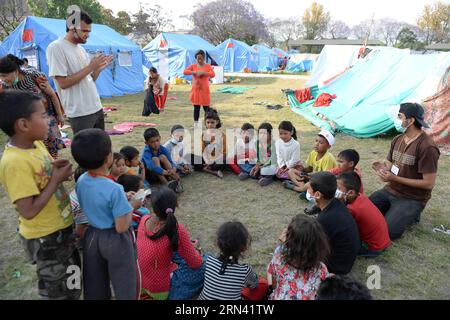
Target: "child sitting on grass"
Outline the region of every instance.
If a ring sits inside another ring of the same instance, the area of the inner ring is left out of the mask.
[[[276,147],[278,170],[276,176],[280,179],[284,180],[289,179],[288,172],[292,169],[300,165],[300,145],[297,140],[297,136],[295,128],[290,121],[282,121],[279,125],[279,138],[276,142]]]
[[[339,200],[335,198],[337,187],[336,177],[331,172],[319,172],[312,175],[307,192],[307,198],[314,199],[321,211],[318,215],[317,220],[322,226],[328,237],[331,249],[331,253],[325,262],[329,272],[336,274],[346,274],[350,272],[356,259],[358,253],[361,246],[357,224],[344,204]]]
[[[368,257],[375,257],[379,255],[390,246],[391,242],[386,221],[384,217],[377,207],[373,204],[367,196],[360,192],[361,186],[360,178],[356,172],[346,172],[340,174],[337,179],[337,197],[345,203],[350,213],[357,223],[361,241],[361,246],[358,255]]]
[[[133,211],[142,205],[141,201],[133,200],[129,202],[122,186],[114,182],[109,176],[109,169],[113,161],[111,139],[102,129],[85,129],[75,135],[71,148],[73,158],[83,168],[89,170],[78,179],[76,191],[81,208],[87,217],[89,222],[83,241],[83,269],[84,299],[89,300],[111,300],[111,291],[110,280],[114,290],[115,298],[119,300],[137,300],[137,278],[136,251],[133,232],[130,227]]]
[[[220,251],[220,257],[208,256],[206,263],[204,286],[199,298],[201,300],[238,300],[242,299],[241,292],[243,288],[256,288],[258,285],[258,277],[250,265],[244,264],[239,264],[238,260],[241,256],[250,246],[250,236],[246,228],[242,223],[236,221],[234,222],[227,222],[221,225],[217,233],[217,245]]]
[[[23,91],[8,90],[0,93],[0,129],[9,137],[9,141],[6,145],[0,161],[0,182],[18,213],[19,225],[19,236],[22,242],[30,262],[37,265],[38,293],[43,299],[79,299],[82,290],[67,287],[70,275],[67,271],[70,266],[81,267],[80,259],[72,229],[73,217],[70,211],[69,197],[62,183],[70,179],[72,175],[72,166],[68,160],[53,160],[42,141],[46,139],[48,132],[48,121],[46,109],[40,96],[32,93]]]
[[[171,139],[166,142],[164,146],[170,153],[173,160],[176,165],[177,173],[181,176],[185,176],[192,173],[193,169],[192,165],[185,160],[189,157],[185,154],[185,150],[183,142],[185,131],[184,127],[180,125],[174,125],[171,130]]]
[[[241,181],[249,178],[251,172],[257,161],[257,156],[255,148],[253,139],[254,135],[254,126],[249,123],[244,123],[241,128],[241,137],[237,141],[235,149],[235,154],[238,167],[239,165],[240,171],[239,178]]]
[[[140,190],[143,190],[144,186],[142,181],[139,176],[131,175],[121,175],[117,181],[117,183],[123,186],[125,192],[130,199],[133,199]],[[141,207],[133,211],[133,213],[131,225],[136,232],[140,222],[140,221],[144,215],[150,214],[150,211],[145,207],[145,203],[146,199],[138,199],[143,200]]]
[[[319,172],[331,170],[331,169],[336,167],[336,161],[333,155],[328,151],[335,142],[334,136],[328,130],[322,130],[316,137],[313,151],[311,151],[306,161],[306,168],[301,165],[295,168],[292,168],[288,173],[290,181],[286,181],[283,185],[287,188],[295,191],[305,193],[308,187],[306,183],[309,178],[305,173]],[[304,194],[300,196],[304,199]]]
[[[367,286],[353,279],[349,276],[333,275],[322,282],[318,291],[317,299],[320,300],[372,300],[372,297],[370,291]]]
[[[293,218],[287,229],[283,234],[281,238],[282,244],[276,248],[271,262],[268,267],[268,284],[273,286],[273,291],[269,298],[272,300],[314,300],[319,286],[329,275],[326,265],[323,263],[329,254],[329,250],[328,239],[319,222],[314,219],[304,215],[299,214]]]
[[[170,188],[163,187],[151,195],[153,214],[144,216],[140,222],[137,235],[138,261],[142,275],[142,288],[141,297],[146,299],[163,300],[170,298],[177,299],[191,299],[198,295],[203,285],[204,269],[202,258],[195,248],[184,225],[179,223],[175,215],[175,211],[178,205],[176,194]],[[175,256],[180,260],[181,267],[172,261]]]
[[[146,170],[146,180],[151,183],[154,180],[159,180],[162,184],[167,186],[178,193],[183,191],[180,181],[180,177],[177,173],[177,165],[173,160],[169,152],[165,147],[161,145],[161,137],[159,131],[155,128],[149,128],[144,133],[144,137],[146,146],[144,149],[141,161],[145,164]]]
[[[116,153],[113,153],[113,163],[111,167],[110,174],[114,181],[117,181],[119,177],[127,173],[127,167],[125,162],[125,158],[123,154],[114,152]]]
[[[364,194],[364,190],[362,180],[361,171],[356,167],[359,162],[360,158],[359,154],[356,150],[352,149],[347,149],[342,151],[338,154],[337,161],[337,166],[329,171],[337,177],[342,173],[349,172],[354,172],[360,177],[361,181],[361,186],[360,193]]]
[[[277,154],[272,134],[273,126],[269,123],[262,123],[258,129],[258,139],[256,148],[257,156],[257,162],[249,174],[253,178],[258,178],[258,184],[261,186],[266,186],[273,182],[273,178],[276,174],[277,170]]]
[[[132,146],[126,146],[122,148],[121,147],[120,153],[124,156],[125,160],[125,164],[127,168],[126,173],[126,174],[139,175],[144,182],[145,184],[145,167],[142,161],[139,160],[139,150]]]
[[[202,171],[216,176],[223,179],[223,171],[226,167],[226,156],[227,152],[226,145],[226,136],[220,129],[222,125],[218,112],[211,107],[205,116],[205,122],[206,130],[202,135],[202,156],[200,157],[193,155],[191,163],[193,164],[196,171]]]

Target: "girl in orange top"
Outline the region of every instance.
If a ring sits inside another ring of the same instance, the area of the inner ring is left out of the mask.
[[[210,98],[209,79],[215,77],[214,70],[210,64],[205,63],[205,53],[203,50],[199,50],[195,56],[197,63],[191,65],[184,70],[184,75],[193,75],[191,94],[190,92],[190,100],[194,107],[194,120],[197,124],[200,116],[200,106],[202,106],[206,114],[209,110],[210,102]]]

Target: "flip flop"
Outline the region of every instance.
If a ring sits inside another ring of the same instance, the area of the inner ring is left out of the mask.
[[[174,180],[173,180],[169,182],[167,186],[169,188],[176,192],[177,186],[178,186],[178,182]]]
[[[287,181],[283,181],[282,183],[285,188],[290,190],[294,190],[295,186],[296,186],[292,181],[286,180]]]
[[[223,178],[224,175],[223,175],[222,171],[218,170],[217,172],[217,176],[220,178]]]
[[[450,229],[447,229],[444,227],[445,226],[441,224],[439,229],[438,227],[434,228],[433,227],[433,232],[440,232],[445,234],[450,235]]]

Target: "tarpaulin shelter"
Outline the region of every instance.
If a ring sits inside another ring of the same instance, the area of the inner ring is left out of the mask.
[[[204,51],[206,55],[206,63],[216,65],[218,60],[219,52],[211,43],[196,35],[189,35],[169,33],[161,33],[142,49],[143,57],[143,63],[146,68],[155,67],[164,79],[170,79],[175,77],[184,78],[190,80],[193,76],[184,76],[183,73],[186,67],[196,62],[195,53],[200,50]]]
[[[254,72],[258,72],[258,53],[251,47],[245,43],[237,40],[229,39],[215,47],[218,51],[218,64],[223,66],[225,72],[243,72],[247,68]]]
[[[266,46],[258,44],[259,45],[253,45],[252,48],[257,51],[258,57],[258,71],[263,72],[268,71],[272,71],[277,70],[279,66],[278,62],[278,58],[277,54],[274,53],[273,50]]]
[[[425,109],[425,121],[429,124],[430,128],[425,130],[433,139],[443,152],[445,154],[450,155],[450,136],[449,132],[450,128],[450,82],[449,84],[450,76],[450,65],[446,71],[437,89],[437,92],[432,96],[425,99],[422,104]]]
[[[114,56],[114,60],[100,75],[96,81],[96,85],[100,96],[104,98],[106,97],[119,96],[138,93],[143,91],[142,56],[140,47],[115,31],[106,25],[93,24],[91,33],[87,43],[82,45],[86,50],[89,55],[94,55],[100,52]],[[63,38],[66,34],[66,21],[62,20],[29,16],[24,19],[19,25],[4,41],[0,46],[0,56],[4,56],[8,54],[13,54],[21,58],[27,58],[30,64],[39,70],[48,75],[48,64],[46,58],[46,50],[49,44],[59,38]]]
[[[450,53],[430,54],[423,55],[413,54],[400,50],[375,50],[367,57],[359,61],[352,67],[331,82],[319,89],[313,99],[299,104],[294,92],[288,92],[287,96],[292,110],[318,126],[333,131],[342,132],[353,136],[362,138],[375,136],[386,132],[394,128],[393,120],[389,115],[389,109],[403,102],[419,102],[435,93],[438,84],[450,63]],[[337,96],[328,107],[313,107],[314,99],[322,93],[336,94]]]

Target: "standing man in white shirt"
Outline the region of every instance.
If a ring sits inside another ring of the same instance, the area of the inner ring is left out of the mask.
[[[101,101],[95,83],[100,73],[110,64],[113,59],[111,56],[100,54],[90,59],[85,49],[80,45],[86,43],[92,29],[92,20],[87,13],[80,10],[74,10],[67,20],[66,36],[53,42],[48,46],[46,55],[49,66],[49,76],[53,77],[55,81],[57,90],[63,106],[68,117],[74,134],[84,129],[95,128],[105,129],[104,118]]]

